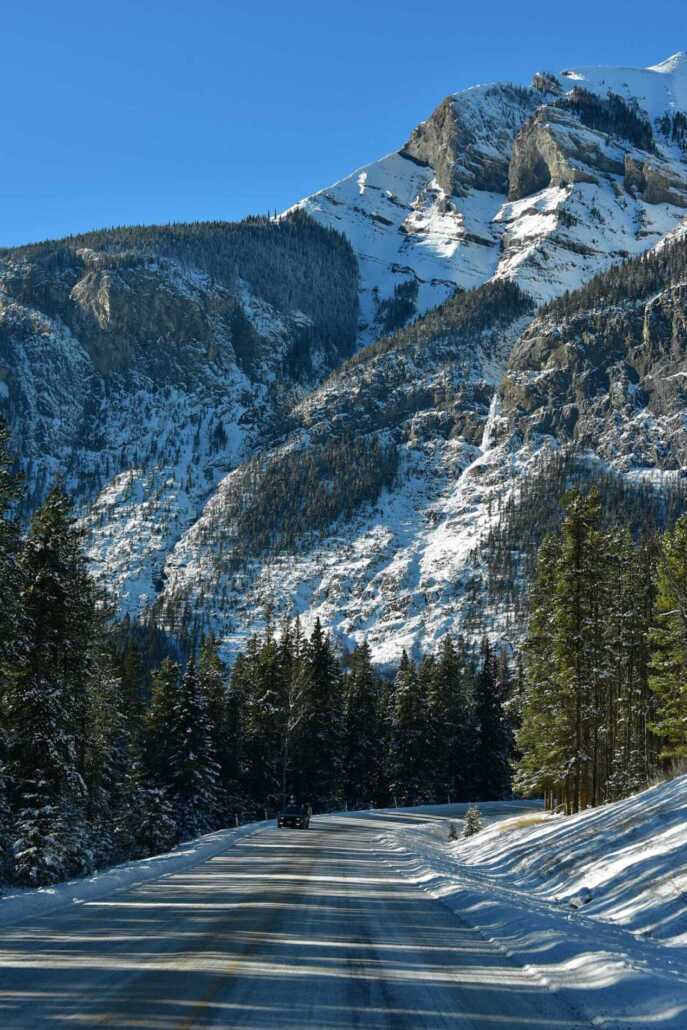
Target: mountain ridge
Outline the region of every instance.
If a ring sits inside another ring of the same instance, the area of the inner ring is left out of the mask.
[[[366,637],[380,665],[428,648],[447,630],[514,637],[508,606],[488,596],[477,553],[516,488],[552,449],[579,446],[620,474],[668,482],[683,466],[683,290],[678,281],[687,210],[687,62],[680,53],[648,69],[587,69],[536,74],[530,87],[492,83],[449,96],[416,128],[398,152],[365,166],[274,219],[105,231],[0,252],[0,407],[12,423],[33,506],[58,472],[78,497],[92,565],[116,595],[122,613],[154,618],[168,629],[212,629],[230,654],[263,624],[263,611],[322,620],[346,649]],[[658,269],[653,307],[637,295],[633,313],[623,308],[647,270]],[[573,318],[565,309],[587,295],[591,308]],[[621,303],[615,313],[598,290],[600,281]],[[642,262],[649,251],[668,257]]]

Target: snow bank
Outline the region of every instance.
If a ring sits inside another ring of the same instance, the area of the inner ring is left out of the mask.
[[[451,859],[476,871],[496,884],[505,884],[567,907],[584,908],[586,917],[619,925],[637,935],[687,947],[687,775],[622,801],[570,817],[539,815],[516,817],[488,826],[482,834],[450,847]]]
[[[85,878],[75,879],[48,887],[29,890],[19,890],[0,896],[0,926],[8,925],[35,916],[40,916],[58,909],[98,899],[124,889],[129,889],[147,881],[173,874],[201,863],[225,851],[238,840],[271,823],[260,821],[229,829],[224,829],[178,845],[170,852],[123,864]]]
[[[687,1027],[687,775],[623,801],[567,818],[538,812],[492,821],[475,837],[449,844],[446,821],[406,828],[384,835],[399,870],[439,898],[525,967],[537,981],[564,994],[568,1002],[595,1025],[614,1029],[652,1025],[677,1030]]]

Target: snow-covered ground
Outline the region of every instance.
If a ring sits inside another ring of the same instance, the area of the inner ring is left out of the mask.
[[[687,775],[627,799],[571,817],[532,813],[503,819],[486,812],[485,829],[468,840],[447,841],[447,819],[383,834],[400,872],[423,886],[535,975],[540,981],[561,994],[596,1025],[608,1028],[653,1027],[687,1028]]]

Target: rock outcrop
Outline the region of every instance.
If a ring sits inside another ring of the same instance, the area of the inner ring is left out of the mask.
[[[476,637],[511,632],[480,584],[483,554],[499,520],[515,510],[519,486],[544,454],[573,444],[618,474],[662,480],[687,465],[686,259],[656,266],[646,261],[624,262],[681,239],[685,205],[683,153],[660,121],[687,92],[687,64],[673,60],[649,69],[588,69],[535,77],[532,87],[482,86],[453,95],[413,132],[405,147],[303,200],[292,217],[179,228],[124,230],[0,253],[0,408],[12,423],[33,507],[59,472],[77,498],[93,565],[127,613],[151,615],[172,629],[188,618],[218,633],[228,654],[260,627],[263,609],[322,622],[348,649],[366,637],[378,663],[397,662],[401,652],[428,650],[449,630]],[[497,579],[519,543],[510,539],[491,564]],[[592,277],[620,266],[600,283]]]
[[[571,115],[560,109],[544,106],[522,128],[514,142],[508,177],[508,195],[510,200],[518,200],[535,194],[551,186],[562,187],[577,183],[599,183],[599,174],[623,175],[624,167],[621,157],[613,153],[603,135],[580,125]]]
[[[430,117],[415,129],[400,154],[433,169],[439,186],[449,195],[466,196],[471,189],[503,194],[507,190],[509,157],[514,135],[523,117],[534,110],[537,101],[532,92],[515,86],[497,85],[483,91],[479,108],[467,94],[467,97],[446,97]]]
[[[677,174],[674,169],[649,158],[640,158],[629,154],[625,156],[624,177],[625,188],[640,195],[648,204],[668,204],[682,208],[687,208],[687,174],[683,177]]]

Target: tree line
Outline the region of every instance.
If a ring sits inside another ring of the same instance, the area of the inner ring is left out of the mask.
[[[687,515],[661,536],[645,535],[634,540],[628,528],[604,525],[599,493],[595,490],[570,493],[560,531],[546,537],[539,550],[524,657],[522,724],[516,736],[519,752],[515,788],[526,794],[544,794],[549,808],[563,807],[568,813],[618,798],[642,788],[687,754]]]
[[[0,429],[0,881],[30,885],[49,884],[127,859],[143,857],[215,828],[273,813],[292,794],[321,810],[343,807],[494,798],[509,796],[513,686],[507,661],[485,642],[480,650],[446,636],[437,653],[414,664],[405,654],[394,677],[376,672],[366,643],[347,656],[340,655],[318,621],[306,637],[297,622],[274,629],[268,619],[264,634],[251,640],[230,671],[222,662],[216,641],[209,636],[185,658],[153,633],[135,634],[115,622],[108,600],[90,575],[69,499],[59,487],[52,489],[24,534],[14,518],[20,494],[4,429]],[[168,655],[151,672],[145,641],[157,659],[167,649]]]

